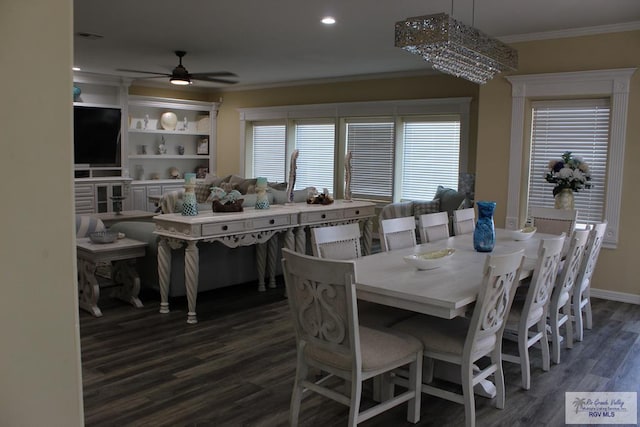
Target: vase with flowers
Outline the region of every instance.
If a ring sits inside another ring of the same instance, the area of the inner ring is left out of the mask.
[[[574,193],[591,187],[591,178],[588,164],[579,157],[572,155],[572,152],[568,151],[561,155],[561,159],[551,160],[548,165],[548,170],[545,175],[546,182],[555,184],[553,191],[553,195],[555,199],[555,207],[559,209],[574,209]]]

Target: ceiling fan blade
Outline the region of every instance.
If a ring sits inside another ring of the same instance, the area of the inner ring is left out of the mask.
[[[125,69],[116,69],[116,71],[128,72],[146,74],[151,74],[163,77],[167,77],[171,76],[171,74],[165,73],[154,72],[137,70]]]
[[[192,78],[211,77],[237,77],[237,75],[231,72],[225,71],[220,71],[216,72],[208,72],[192,73],[190,74]]]
[[[238,82],[236,81],[235,81],[213,77],[203,76],[196,77],[192,74],[190,79],[195,80],[218,83],[231,84],[235,84]]]

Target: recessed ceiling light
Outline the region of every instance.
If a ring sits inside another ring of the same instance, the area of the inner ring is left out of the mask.
[[[72,70],[75,71],[81,71],[81,68],[79,67],[72,67]]]
[[[336,22],[335,18],[331,17],[332,16],[327,16],[322,19],[321,22],[326,25],[331,25],[336,23]]]

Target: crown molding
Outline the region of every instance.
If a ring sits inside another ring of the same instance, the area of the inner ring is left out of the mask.
[[[640,30],[640,21],[633,21],[631,22],[588,27],[577,28],[562,30],[542,32],[496,37],[504,43],[513,43],[542,40],[565,38],[585,36],[619,32]]]

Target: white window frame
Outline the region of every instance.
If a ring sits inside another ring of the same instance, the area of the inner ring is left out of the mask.
[[[506,229],[516,229],[521,224],[524,213],[522,200],[523,194],[523,180],[528,178],[522,176],[525,147],[525,123],[527,119],[525,110],[527,102],[534,99],[569,97],[570,98],[606,96],[611,97],[611,120],[610,143],[607,170],[607,185],[605,205],[605,217],[608,223],[603,245],[609,248],[617,247],[619,232],[622,182],[630,79],[636,68],[512,76],[505,77],[512,84],[512,105],[510,151]]]
[[[337,124],[336,133],[336,141],[337,153],[335,158],[336,164],[334,169],[336,178],[335,192],[338,198],[343,197],[344,177],[344,160],[345,152],[343,119],[362,117],[375,117],[380,116],[393,117],[397,124],[398,118],[416,115],[420,116],[439,115],[457,115],[460,119],[460,156],[459,171],[468,171],[468,159],[470,108],[472,97],[459,97],[457,98],[444,98],[405,100],[355,102],[248,108],[238,109],[240,117],[240,137],[239,152],[240,158],[239,173],[243,176],[251,172],[251,158],[246,158],[251,149],[247,139],[252,122],[265,121],[286,120],[288,128],[292,128],[291,123],[296,120],[305,119],[335,119]],[[287,153],[292,153],[294,141],[288,131],[287,138]],[[394,201],[399,201],[399,193],[394,189]],[[287,172],[285,176],[289,175],[289,162],[287,162]]]

